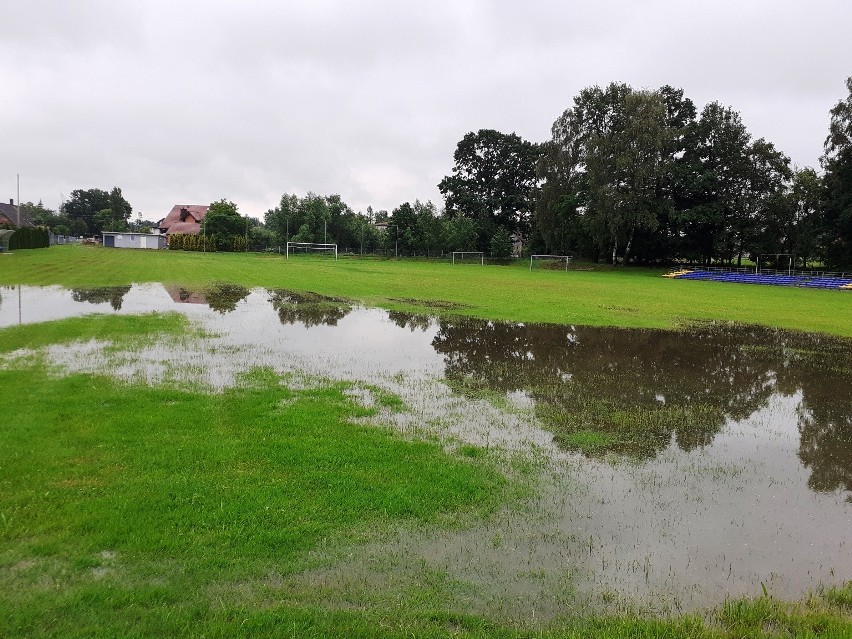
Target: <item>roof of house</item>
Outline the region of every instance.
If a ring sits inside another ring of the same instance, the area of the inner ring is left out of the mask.
[[[116,236],[120,235],[135,236],[146,236],[161,237],[161,235],[157,233],[141,232],[119,231],[102,231],[101,234],[104,235],[112,235]]]
[[[14,226],[17,226],[18,213],[17,212],[17,206],[11,203],[0,203],[0,224],[6,224]],[[23,209],[20,212],[20,217],[21,227],[34,227],[35,225]]]
[[[207,299],[204,293],[188,290],[182,287],[174,286],[165,286],[166,290],[175,303],[207,304]]]
[[[169,234],[176,233],[189,233],[194,234],[198,233],[198,226],[205,216],[209,208],[207,205],[196,205],[176,204],[162,221],[158,223],[159,228],[166,229]],[[185,230],[172,229],[176,225],[187,225],[181,227]]]
[[[191,222],[176,222],[167,227],[160,227],[162,228],[166,228],[166,235],[181,234],[198,235],[201,230],[201,226],[199,223]]]

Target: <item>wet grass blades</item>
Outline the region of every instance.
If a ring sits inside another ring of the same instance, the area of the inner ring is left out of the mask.
[[[127,349],[150,343],[159,336],[186,334],[189,330],[189,323],[186,317],[179,313],[149,313],[138,315],[98,315],[8,327],[0,330],[0,354],[9,353],[21,349],[36,349],[48,345],[95,340],[111,342],[114,347]]]
[[[448,456],[438,444],[410,441],[353,420],[371,413],[344,395],[345,383],[296,392],[283,387],[269,370],[248,373],[246,385],[216,395],[122,384],[103,377],[76,374],[54,379],[38,364],[0,371],[0,411],[14,416],[13,427],[0,429],[0,531],[0,636],[92,636],[185,634],[201,615],[214,627],[229,628],[240,607],[211,614],[206,593],[215,582],[253,580],[270,572],[284,573],[297,569],[304,553],[323,544],[346,543],[396,522],[443,522],[461,513],[484,515],[499,502],[504,480],[495,470],[459,455]],[[69,338],[79,326],[73,322],[60,322],[61,326],[27,327],[32,334],[14,338],[17,345],[31,347]],[[128,317],[94,318],[93,337],[121,331]],[[145,330],[131,322],[138,338],[163,325],[155,322]],[[249,614],[257,622],[265,617],[263,610]],[[379,404],[396,405],[390,396]],[[0,339],[16,331],[3,330]]]

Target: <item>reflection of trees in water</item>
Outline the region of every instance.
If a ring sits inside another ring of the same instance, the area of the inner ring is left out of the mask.
[[[132,286],[127,286],[102,287],[82,288],[72,288],[72,299],[77,302],[87,302],[95,304],[100,303],[109,303],[115,311],[122,309],[123,298]]]
[[[721,325],[679,332],[542,325],[525,326],[463,320],[442,322],[433,346],[446,357],[446,379],[462,392],[486,389],[503,393],[523,390],[536,400],[536,410],[561,445],[593,454],[612,452],[647,457],[668,446],[672,438],[684,451],[710,443],[727,418],[741,420],[763,406],[774,392],[790,394],[802,390],[808,418],[801,420],[803,462],[813,468],[812,487],[821,489],[852,484],[852,449],[850,419],[852,404],[849,386],[837,393],[840,380],[850,379],[850,342],[812,335],[790,334],[762,328]],[[829,373],[825,361],[840,362],[839,369]]]
[[[852,348],[840,341],[824,338],[819,348],[813,348],[797,353],[803,372],[797,379],[788,380],[779,375],[779,384],[785,384],[788,389],[800,387],[803,395],[799,421],[800,441],[799,457],[812,471],[808,484],[812,489],[823,491],[845,490],[852,491]]]
[[[250,292],[248,288],[237,284],[216,283],[205,290],[204,294],[207,303],[210,308],[222,314],[235,310],[237,304],[248,296]]]
[[[416,330],[424,331],[430,328],[434,322],[433,318],[427,315],[422,315],[398,311],[388,311],[388,317],[392,322],[401,328],[407,328],[413,332]]]
[[[336,326],[338,321],[342,319],[352,311],[351,307],[341,299],[322,296],[311,292],[299,293],[282,289],[269,290],[270,300],[282,324],[302,323],[307,327],[322,325]]]

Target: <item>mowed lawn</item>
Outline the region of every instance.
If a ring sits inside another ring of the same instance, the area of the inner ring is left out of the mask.
[[[258,369],[247,374],[243,386],[216,395],[166,386],[129,385],[91,374],[51,375],[39,356],[0,367],[0,411],[5,416],[0,439],[0,637],[144,637],[327,636],[331,630],[350,627],[368,634],[382,618],[317,609],[292,603],[287,590],[277,584],[304,565],[306,554],[317,548],[351,543],[402,523],[447,522],[458,516],[482,517],[503,498],[506,479],[491,466],[445,451],[439,443],[407,440],[358,420],[374,412],[356,404],[345,394],[346,384],[326,384],[302,391],[285,388],[271,371]],[[94,316],[0,329],[0,355],[91,338],[130,346],[189,330],[184,316],[148,314],[139,316]],[[379,395],[376,402],[392,407],[398,399]],[[415,601],[431,593],[426,589],[408,595]]]
[[[483,318],[528,322],[635,327],[674,328],[693,321],[732,321],[852,337],[852,291],[827,291],[796,288],[672,280],[661,277],[663,270],[632,268],[600,269],[581,265],[567,272],[537,266],[532,272],[524,261],[507,266],[468,263],[453,266],[449,261],[342,257],[336,261],[327,257],[299,256],[288,260],[277,254],[229,254],[127,250],[71,246],[25,251],[0,256],[0,284],[101,286],[148,282],[161,282],[201,288],[213,282],[237,283],[250,287],[284,288],[350,298],[370,305],[403,310],[443,313],[452,312]]]
[[[122,384],[104,376],[77,374],[57,377],[37,354],[0,367],[0,548],[0,637],[508,637],[596,638],[685,637],[700,639],[794,636],[846,637],[852,633],[852,585],[820,592],[800,603],[767,598],[730,602],[706,615],[669,618],[584,615],[549,628],[518,628],[469,613],[464,605],[466,589],[445,574],[428,570],[409,588],[372,593],[368,598],[306,585],[294,578],[314,564],[313,552],[342,550],[401,527],[460,525],[487,516],[535,487],[518,478],[521,464],[506,478],[492,458],[469,446],[448,453],[437,441],[409,441],[361,421],[372,413],[348,397],[345,384],[325,383],[301,390],[286,388],[270,370],[248,372],[243,385],[217,395],[173,387]],[[287,261],[277,256],[124,251],[83,247],[61,247],[0,255],[0,284],[100,286],[157,281],[201,288],[216,281],[344,296],[381,306],[516,320],[636,326],[674,326],[689,320],[732,319],[848,335],[852,294],[669,281],[651,270],[553,272],[515,266],[453,266],[442,262],[313,258]],[[103,315],[0,329],[0,356],[81,340],[98,339],[129,347],[169,337],[191,337],[192,326],[179,314],[133,316]],[[378,404],[392,410],[399,399],[376,394]]]

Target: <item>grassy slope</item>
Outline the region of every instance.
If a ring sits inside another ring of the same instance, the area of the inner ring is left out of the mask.
[[[671,328],[688,321],[727,320],[852,337],[852,292],[670,280],[660,277],[660,270],[636,269],[561,272],[538,269],[530,273],[523,264],[508,267],[468,265],[456,266],[444,262],[342,259],[336,262],[323,258],[285,260],[277,255],[185,253],[181,252],[117,250],[86,247],[55,247],[45,250],[20,251],[0,257],[0,284],[17,284],[81,286],[117,285],[138,282],[165,282],[200,287],[217,280],[250,286],[279,287],[354,298],[371,305],[407,310],[446,311],[447,303],[461,307],[455,311],[478,317],[531,322]]]

